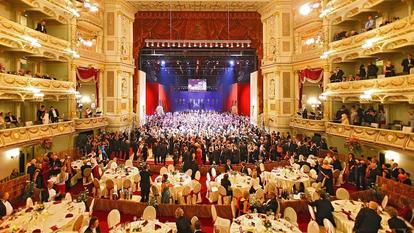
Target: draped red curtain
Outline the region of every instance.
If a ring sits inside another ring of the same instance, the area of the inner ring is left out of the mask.
[[[309,68],[302,70],[298,71],[299,83],[299,109],[303,108],[302,107],[302,99],[303,89],[303,85],[305,82],[316,83],[322,83],[323,81],[323,69],[321,68]],[[322,85],[321,88],[323,88]]]
[[[78,82],[88,82],[92,81],[95,83],[96,89],[96,99],[97,103],[96,104],[98,108],[99,106],[99,70],[92,67],[77,67],[76,77]]]

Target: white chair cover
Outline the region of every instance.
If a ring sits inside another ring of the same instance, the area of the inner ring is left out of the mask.
[[[71,202],[72,200],[71,192],[70,194],[69,192],[65,194],[65,201]]]
[[[388,198],[389,200],[388,195],[385,195],[382,201],[381,206],[384,210],[385,209],[388,203]]]
[[[114,209],[110,211],[108,215],[107,220],[108,228],[111,229],[115,226],[120,223],[120,214],[119,210],[115,209]]]
[[[298,225],[297,222],[297,214],[295,210],[291,207],[287,207],[284,211],[284,219],[285,219],[291,223],[297,226]]]
[[[342,200],[348,200],[350,199],[350,195],[348,191],[346,189],[342,188],[338,188],[336,192],[336,195],[337,199]]]
[[[316,221],[312,220],[311,220],[308,225],[307,228],[307,233],[320,233],[320,229],[319,226]]]
[[[156,218],[156,209],[152,206],[148,206],[144,209],[143,213],[142,218],[144,220],[155,220]]]
[[[33,202],[32,198],[28,197],[26,200],[26,208],[29,208],[33,207]]]
[[[326,233],[335,233],[335,228],[331,222],[327,219],[325,218],[323,221],[324,226],[326,230]]]

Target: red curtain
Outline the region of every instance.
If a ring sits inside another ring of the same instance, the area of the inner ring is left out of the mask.
[[[323,81],[323,69],[321,68],[309,68],[302,70],[298,71],[299,83],[299,109],[303,108],[302,107],[302,99],[303,89],[303,85],[306,81],[312,83],[322,83]],[[321,88],[323,88],[322,85]]]
[[[76,77],[78,82],[88,82],[92,81],[95,83],[96,89],[96,104],[98,108],[99,106],[99,70],[92,67],[77,67]]]

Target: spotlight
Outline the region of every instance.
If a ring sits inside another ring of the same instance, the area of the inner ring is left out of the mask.
[[[234,66],[234,62],[235,64],[234,60],[230,60],[229,62],[230,66]]]
[[[163,66],[164,67],[166,63],[165,60],[161,60],[161,66]]]

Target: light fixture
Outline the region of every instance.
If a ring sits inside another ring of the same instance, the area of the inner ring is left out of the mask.
[[[74,17],[80,17],[80,15],[78,10],[74,8],[69,8],[69,10]]]
[[[85,0],[84,3],[84,7],[89,10],[89,11],[94,13],[98,11],[99,10],[98,5],[97,3],[92,3],[88,0]]]
[[[303,16],[308,16],[312,11],[321,7],[320,1],[316,1],[312,3],[306,3],[302,5],[299,9],[299,13]]]
[[[77,52],[73,50],[68,48],[67,50],[66,48],[66,52],[70,54],[73,58],[79,58],[80,56]]]
[[[42,47],[42,46],[37,39],[34,38],[26,35],[22,36],[22,38],[26,40],[28,42],[30,42],[30,44],[32,47],[36,47],[37,48]]]
[[[87,40],[83,38],[80,35],[79,38],[79,42],[83,45],[87,47],[92,47],[95,42],[96,44],[96,37],[95,37],[92,39]]]
[[[362,46],[360,46],[364,49],[367,49],[373,47],[374,44],[379,41],[379,38],[373,38],[366,40]]]
[[[85,95],[81,97],[80,102],[84,104],[87,104],[91,103],[91,98],[87,95]]]
[[[315,108],[321,105],[321,101],[319,100],[315,97],[311,97],[309,98],[308,98],[307,102],[310,106],[311,105],[312,108]]]
[[[391,150],[386,150],[385,153],[385,159],[389,160],[387,161],[392,161],[396,163],[399,163],[400,161],[400,157],[399,153],[396,152]]]
[[[20,153],[20,149],[18,148],[14,148],[6,151],[5,152],[6,158],[7,156],[10,160],[14,160],[17,156],[18,157]]]
[[[323,9],[320,14],[319,17],[322,18],[328,15],[332,10],[332,8],[325,8],[327,9]]]

